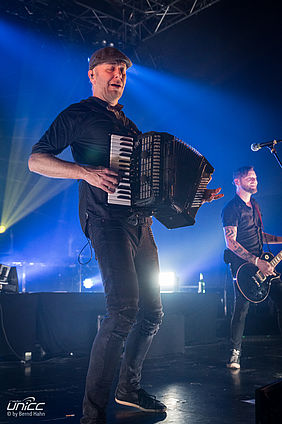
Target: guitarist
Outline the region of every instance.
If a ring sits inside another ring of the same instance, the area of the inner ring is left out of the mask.
[[[262,227],[261,215],[258,203],[251,196],[257,192],[257,176],[252,166],[246,166],[238,169],[233,175],[233,183],[236,188],[236,192],[235,196],[224,208],[222,212],[222,219],[227,249],[224,256],[225,262],[230,264],[233,277],[235,277],[238,269],[243,263],[249,262],[255,264],[265,276],[271,276],[274,272],[274,268],[267,261],[260,259],[263,249],[263,243],[268,243],[275,244],[282,243],[282,237],[274,236],[263,232]],[[234,308],[231,323],[231,349],[229,361],[227,367],[234,369],[240,369],[240,365],[241,347],[247,313],[249,308],[249,301],[241,294],[235,282]],[[275,287],[272,286],[270,295],[276,306],[280,329],[282,329],[282,282],[276,280]]]

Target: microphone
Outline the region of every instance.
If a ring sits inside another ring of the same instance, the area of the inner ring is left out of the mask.
[[[270,141],[261,143],[253,143],[251,146],[251,150],[253,151],[257,151],[264,147],[272,147],[281,142],[282,140],[274,140]]]

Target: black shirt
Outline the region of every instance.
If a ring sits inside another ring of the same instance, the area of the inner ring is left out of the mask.
[[[252,198],[251,199],[252,207],[248,207],[244,201],[236,194],[234,198],[225,206],[222,212],[222,219],[223,227],[229,226],[233,226],[237,227],[237,234],[236,241],[242,245],[246,250],[256,256],[261,256],[263,244],[262,241],[262,236],[260,212],[258,203]]]
[[[63,151],[66,147],[70,146],[72,153],[75,162],[83,165],[100,166],[109,167],[109,157],[110,135],[115,134],[130,136],[135,136],[141,133],[134,123],[126,117],[121,110],[122,106],[118,105],[110,110],[108,108],[108,103],[96,97],[90,97],[78,103],[73,104],[60,113],[43,136],[32,148],[32,153],[48,153],[53,155],[57,155]],[[82,227],[85,231],[86,219],[90,215],[106,218],[116,218],[130,215],[131,211],[129,207],[110,205],[107,204],[107,193],[100,189],[89,184],[85,181],[80,181],[79,192],[79,214]]]

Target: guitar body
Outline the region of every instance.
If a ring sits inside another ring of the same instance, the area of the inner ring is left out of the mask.
[[[280,274],[276,273],[273,275],[266,277],[264,275],[259,269],[258,267],[251,263],[246,263],[241,265],[237,271],[236,277],[236,281],[238,288],[244,297],[249,301],[255,303],[259,303],[263,301],[267,298],[269,294],[272,281],[280,277]],[[270,262],[274,257],[272,254],[267,252],[262,255],[260,259]]]

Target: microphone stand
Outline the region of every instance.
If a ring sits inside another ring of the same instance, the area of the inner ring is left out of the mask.
[[[280,166],[281,169],[282,167],[282,163],[278,156],[277,152],[275,148],[275,146],[277,143],[276,139],[275,141],[274,139],[271,146],[267,146],[271,153],[273,154],[277,161]]]

